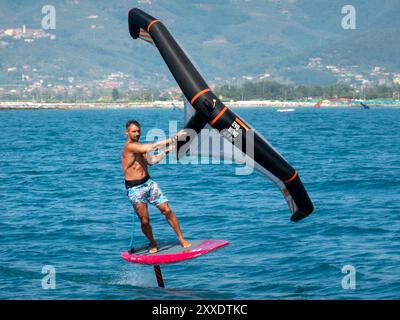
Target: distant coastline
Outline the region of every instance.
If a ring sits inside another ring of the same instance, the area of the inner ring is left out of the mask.
[[[179,108],[183,108],[183,101],[164,101],[142,102],[77,102],[73,103],[59,102],[14,102],[0,102],[0,110],[44,110],[59,109],[63,110],[82,109],[120,109],[153,108],[162,108],[166,109]],[[249,100],[247,101],[224,101],[225,105],[232,108],[258,107],[279,108],[314,107],[317,101],[289,101],[267,100]],[[367,99],[364,103],[371,107],[400,107],[400,100],[373,100],[369,101]],[[360,103],[353,102],[349,103],[331,103],[321,104],[320,108],[341,107],[360,107]]]

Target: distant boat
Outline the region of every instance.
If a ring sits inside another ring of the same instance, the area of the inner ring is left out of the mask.
[[[173,110],[175,110],[179,109],[178,103],[180,102],[176,101],[172,101],[171,103]]]
[[[370,107],[364,103],[360,102],[361,107],[364,109],[370,109]]]
[[[296,110],[292,108],[287,108],[285,109],[277,109],[277,112],[292,112]]]

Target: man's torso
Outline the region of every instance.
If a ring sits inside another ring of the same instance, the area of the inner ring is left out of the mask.
[[[138,153],[133,153],[127,150],[126,144],[122,153],[122,166],[124,174],[125,180],[131,181],[132,180],[138,180],[142,179],[148,175],[148,163],[146,158],[146,154]]]

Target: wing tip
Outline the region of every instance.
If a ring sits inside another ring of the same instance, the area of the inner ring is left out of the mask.
[[[312,213],[310,212],[311,213],[306,213],[302,212],[299,210],[298,210],[292,214],[290,218],[291,221],[293,222],[297,222],[307,217]]]
[[[128,29],[130,34],[133,39],[137,39],[139,36],[140,32],[140,28],[134,23],[134,19],[133,18],[134,14],[137,9],[136,8],[132,8],[128,13]]]

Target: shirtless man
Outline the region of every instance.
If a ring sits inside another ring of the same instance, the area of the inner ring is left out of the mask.
[[[184,248],[188,248],[191,244],[184,239],[177,218],[169,206],[168,200],[161,190],[158,184],[150,178],[148,171],[148,166],[155,164],[162,160],[168,153],[174,149],[174,145],[178,137],[185,134],[182,130],[174,137],[154,143],[143,144],[139,143],[140,135],[140,124],[134,120],[129,120],[126,124],[126,133],[127,139],[122,154],[122,164],[125,180],[125,186],[127,190],[127,194],[141,222],[141,227],[143,232],[150,242],[150,246],[149,253],[157,253],[157,243],[153,237],[152,228],[149,222],[149,216],[147,204],[149,203],[156,206],[164,215],[170,225],[177,235],[180,243]],[[165,149],[156,155],[150,156],[147,152],[158,149]]]

